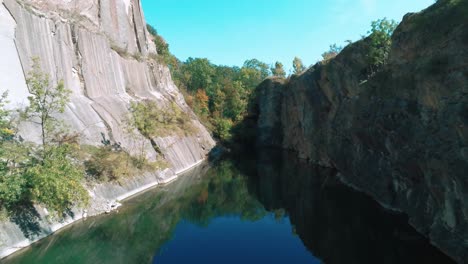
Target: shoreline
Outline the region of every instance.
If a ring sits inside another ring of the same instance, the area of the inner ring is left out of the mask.
[[[50,227],[49,233],[36,239],[32,240],[27,239],[17,243],[1,251],[0,252],[0,261],[22,250],[27,248],[43,239],[55,234],[63,229],[80,220],[86,219],[83,214],[77,214],[75,218],[66,219],[61,223],[52,224]],[[124,201],[136,196],[142,193],[160,185],[166,185],[171,183],[178,179],[180,175],[181,175],[195,168],[203,163],[208,158],[203,158],[192,164],[186,168],[180,170],[175,172],[172,176],[165,179],[159,179],[152,183],[148,184],[142,186],[119,196],[114,199],[116,201]],[[96,216],[101,215],[107,212],[103,211],[99,213],[91,216]]]

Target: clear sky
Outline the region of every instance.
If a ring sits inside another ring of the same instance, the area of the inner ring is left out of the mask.
[[[371,21],[385,17],[400,21],[405,13],[419,11],[434,3],[434,0],[141,0],[147,22],[157,28],[159,34],[163,36],[170,45],[170,51],[182,60],[192,57],[204,57],[217,64],[241,66],[246,59],[256,58],[269,64],[279,60],[289,69],[294,56],[300,57],[306,65],[313,64],[319,60],[322,53],[328,49],[329,45],[335,43],[343,45],[345,40],[357,40],[369,30]]]

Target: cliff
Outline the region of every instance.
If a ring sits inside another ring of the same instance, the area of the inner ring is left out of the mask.
[[[80,133],[81,144],[100,146],[103,137],[119,144],[130,153],[137,153],[143,149],[150,161],[162,156],[170,165],[168,169],[124,180],[118,184],[107,183],[90,186],[89,190],[93,200],[88,214],[95,214],[105,211],[110,201],[121,199],[154,185],[170,181],[179,173],[201,162],[215,144],[208,132],[199,122],[172,81],[169,70],[166,66],[158,63],[155,45],[146,29],[146,24],[139,0],[53,0],[49,1],[35,0],[0,0],[0,53],[2,57],[0,64],[0,92],[9,91],[10,108],[21,108],[27,104],[28,91],[25,79],[32,66],[32,58],[39,57],[42,70],[49,75],[52,85],[62,80],[66,87],[72,91],[71,99],[64,114],[60,116],[72,131]],[[186,135],[174,132],[167,136],[148,139],[137,132],[129,134],[125,124],[131,102],[149,99],[162,106],[176,105],[184,114],[189,116],[195,128],[193,133]],[[0,223],[0,258],[82,217],[82,211],[77,211],[71,218],[58,222],[47,220],[47,210],[36,207],[32,216],[25,215]],[[20,125],[20,135],[27,141],[40,142],[40,128],[32,123],[25,122]],[[32,219],[38,220],[32,233],[26,222]]]
[[[468,1],[441,1],[419,13],[406,15],[394,33],[388,64],[380,71],[369,78],[367,73],[369,68],[366,57],[369,49],[369,39],[364,39],[348,46],[335,58],[327,63],[319,63],[300,75],[293,75],[287,80],[275,78],[268,79],[259,86],[257,92],[257,142],[258,146],[279,147],[295,151],[300,157],[321,165],[335,168],[343,181],[369,194],[386,207],[406,213],[411,224],[421,233],[430,238],[432,243],[460,262],[468,264],[468,180],[467,176],[468,165]]]

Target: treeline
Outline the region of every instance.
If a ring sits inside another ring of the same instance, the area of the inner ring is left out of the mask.
[[[242,67],[233,67],[213,64],[207,58],[189,58],[183,62],[176,58],[169,50],[169,46],[166,42],[151,25],[147,25],[149,33],[152,34],[158,53],[156,59],[160,62],[166,64],[169,68],[174,81],[184,95],[187,103],[194,111],[205,126],[212,131],[214,136],[223,141],[228,141],[232,138],[231,128],[242,120],[255,87],[264,79],[272,75],[269,65],[256,59],[247,60]]]
[[[203,124],[213,132],[214,136],[223,141],[230,141],[233,133],[232,128],[241,122],[246,114],[249,103],[256,87],[268,76],[276,76],[284,78],[288,76],[281,61],[270,65],[256,59],[246,60],[242,67],[218,65],[213,64],[207,58],[189,58],[185,61],[181,61],[170,53],[168,44],[153,26],[147,25],[148,30],[153,36],[157,51],[156,59],[170,68],[173,80],[180,89],[189,105],[199,117]],[[372,29],[368,32],[371,46],[367,57],[369,64],[369,76],[373,74],[385,64],[391,44],[391,36],[397,24],[393,21],[384,19],[371,22]],[[326,63],[340,53],[343,47],[333,44],[328,51],[324,52],[322,63]],[[307,69],[300,58],[295,57],[292,62],[292,74],[299,74]],[[353,42],[347,41],[348,45]]]
[[[152,35],[157,48],[157,60],[165,64],[170,68],[173,80],[180,89],[189,105],[199,117],[203,124],[213,132],[214,136],[223,141],[229,141],[232,137],[232,127],[238,124],[242,121],[247,111],[248,106],[256,87],[266,78],[270,76],[286,77],[287,75],[282,63],[278,62],[272,65],[266,63],[255,59],[246,60],[241,67],[233,66],[215,65],[205,58],[189,58],[185,61],[181,61],[170,53],[168,44],[157,32],[151,25],[147,25],[148,30]],[[293,73],[300,73],[306,69],[301,60],[296,57],[293,61]]]

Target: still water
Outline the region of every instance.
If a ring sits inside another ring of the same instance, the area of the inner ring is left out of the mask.
[[[336,178],[333,170],[315,167],[293,158],[289,153],[261,152],[255,159],[235,160],[224,160],[210,166],[201,166],[170,185],[152,190],[127,201],[118,213],[91,218],[74,225],[5,260],[4,263],[42,263],[46,264],[63,263],[222,263],[450,263],[452,262],[409,226],[404,216],[386,211],[366,195],[354,191],[340,183]]]

